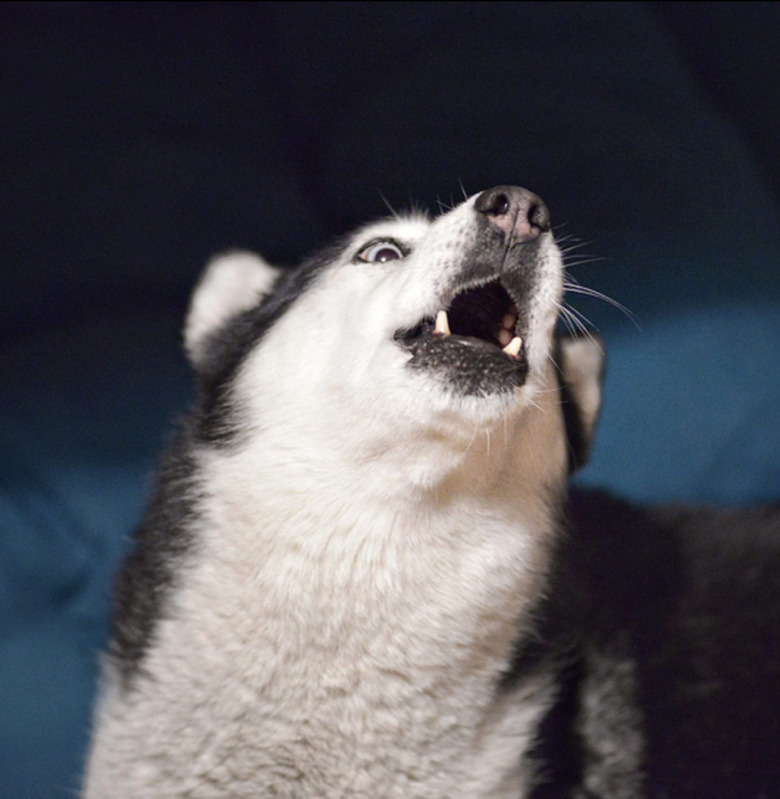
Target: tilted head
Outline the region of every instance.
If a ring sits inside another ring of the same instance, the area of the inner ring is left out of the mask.
[[[249,434],[269,437],[305,462],[319,456],[335,468],[350,464],[406,471],[413,483],[430,486],[459,464],[483,437],[514,446],[517,436],[529,438],[528,416],[545,414],[552,393],[558,403],[554,332],[562,295],[562,258],[550,229],[549,212],[540,198],[524,189],[502,185],[475,195],[432,221],[420,215],[398,216],[368,225],[292,271],[277,270],[249,253],[227,254],[210,263],[194,295],[185,330],[185,346],[203,386],[200,434],[214,443],[246,440]],[[534,446],[545,448],[544,436],[556,439],[543,471],[556,471],[566,459],[559,421],[546,420]],[[583,357],[598,386],[600,366],[587,353]]]

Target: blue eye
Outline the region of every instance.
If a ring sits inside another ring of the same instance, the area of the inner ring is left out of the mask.
[[[393,260],[401,259],[405,257],[404,253],[398,245],[391,241],[385,240],[373,242],[360,251],[357,256],[361,261],[373,263],[384,263]]]

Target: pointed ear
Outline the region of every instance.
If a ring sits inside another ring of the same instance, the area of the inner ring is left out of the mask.
[[[562,406],[569,448],[570,472],[574,471],[584,465],[588,459],[601,407],[605,360],[605,352],[602,339],[595,335],[576,337],[562,334],[558,339],[558,362],[560,367]]]
[[[270,291],[281,270],[271,266],[260,257],[252,253],[242,251],[224,254],[211,260],[205,269],[193,293],[184,326],[184,342],[186,354],[197,372],[205,360],[209,339],[233,318],[254,306]]]

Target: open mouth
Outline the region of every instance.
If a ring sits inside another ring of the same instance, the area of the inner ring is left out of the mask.
[[[498,347],[511,358],[518,359],[522,344],[522,339],[516,335],[518,312],[509,295],[500,282],[496,280],[478,288],[469,289],[456,295],[448,312],[443,310],[439,311],[434,328],[434,333],[441,335],[455,335],[462,339],[473,340],[470,344],[479,346],[485,344]]]
[[[454,297],[448,308],[439,310],[436,317],[425,317],[412,329],[398,331],[394,338],[412,353],[411,366],[448,371],[450,378],[469,385],[477,383],[480,387],[477,393],[493,393],[499,386],[520,385],[525,381],[528,367],[523,342],[518,330],[519,313],[515,303],[499,280],[494,280],[482,285],[463,290]]]
[[[413,329],[396,333],[396,340],[409,344],[422,336],[433,335],[444,338],[452,336],[453,342],[472,347],[485,347],[498,349],[511,359],[519,360],[523,344],[522,340],[517,334],[518,310],[501,282],[496,280],[481,286],[465,290],[455,296],[448,310],[441,309],[435,318],[427,316]]]

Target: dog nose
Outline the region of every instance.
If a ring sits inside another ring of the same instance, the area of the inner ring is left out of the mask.
[[[548,208],[538,196],[524,188],[513,186],[498,186],[482,192],[475,200],[474,209],[485,216],[494,227],[516,240],[525,241],[535,240],[544,232],[550,230],[550,217]]]

